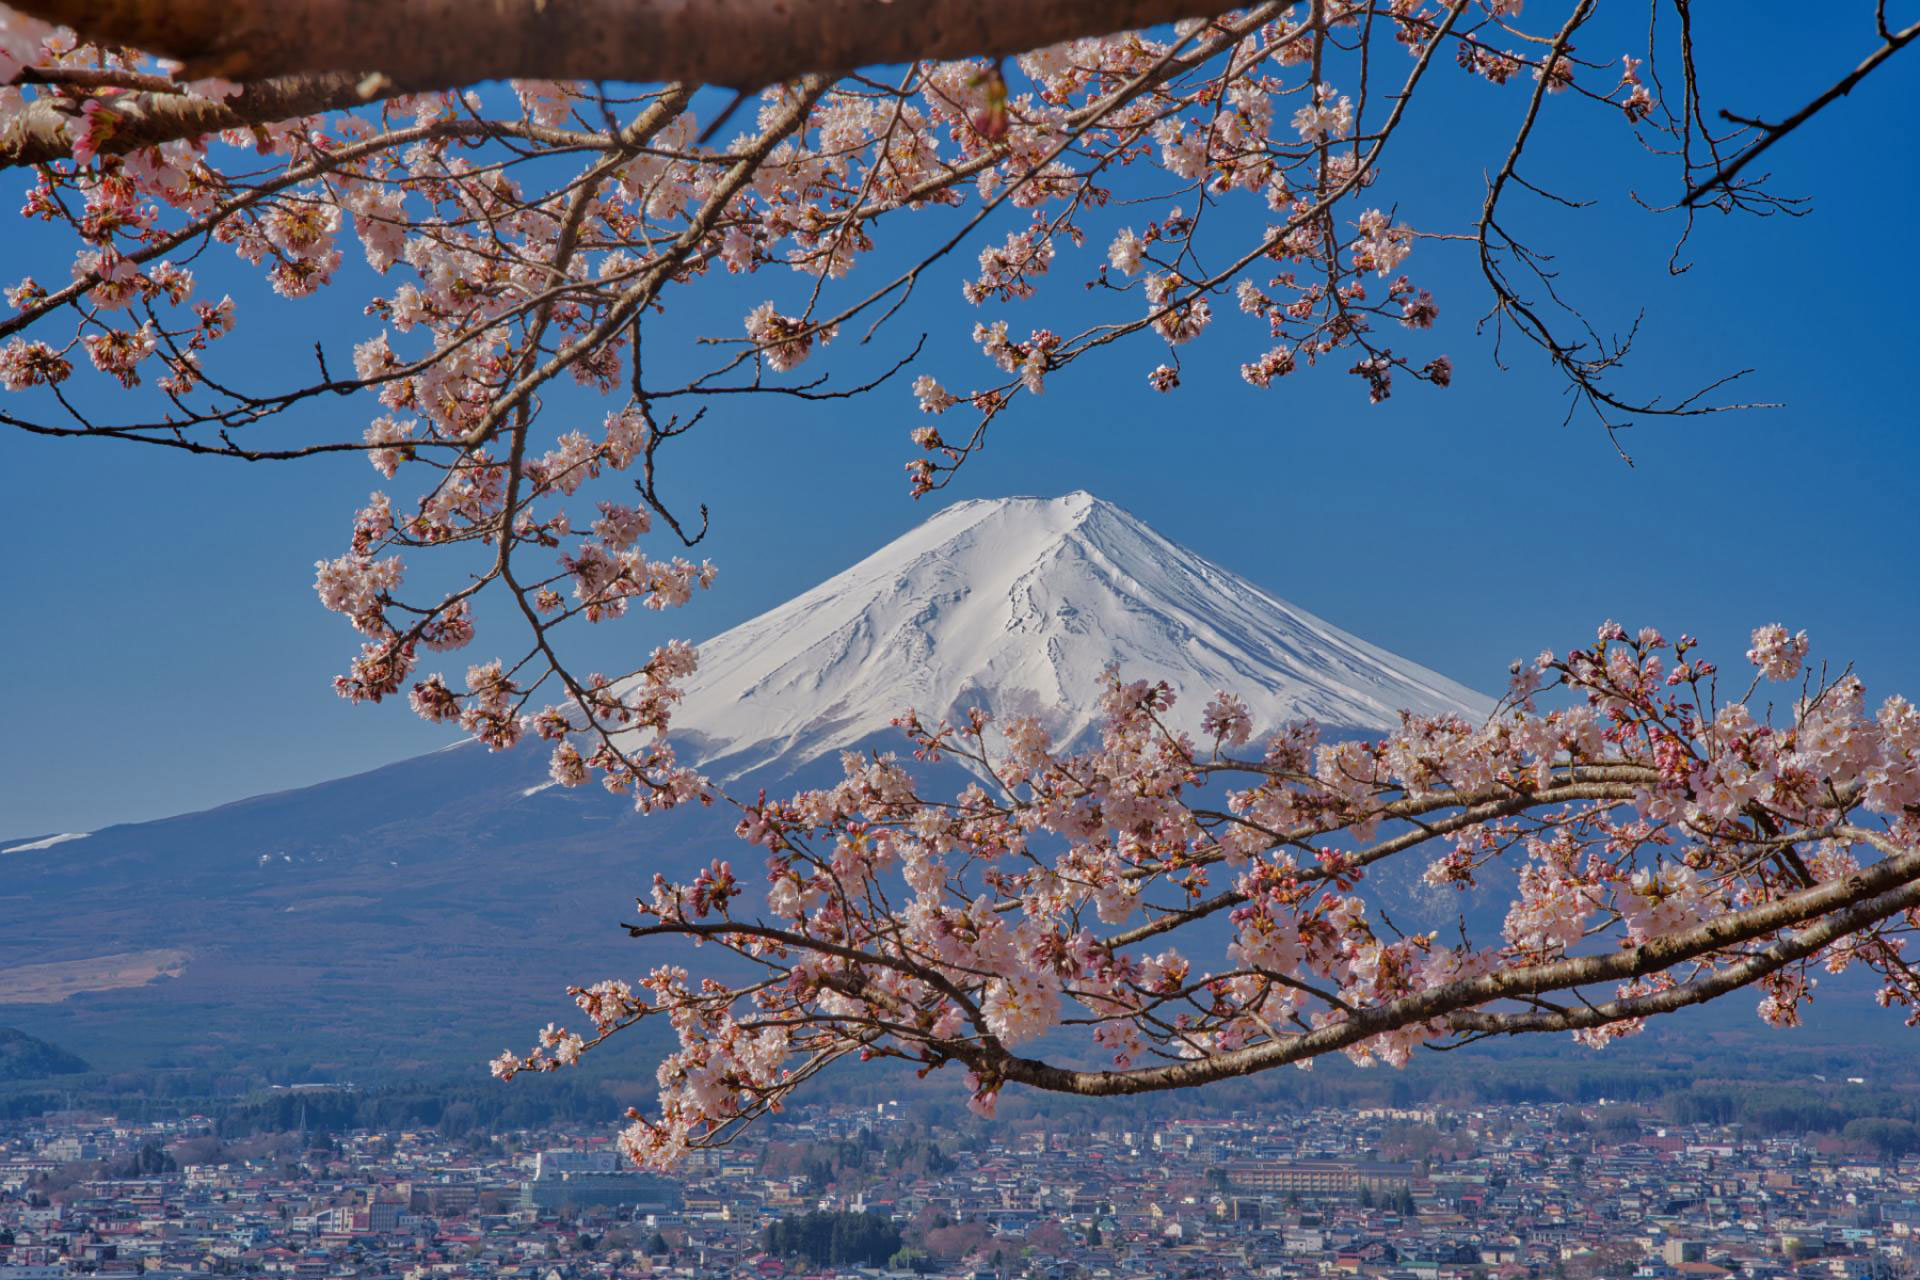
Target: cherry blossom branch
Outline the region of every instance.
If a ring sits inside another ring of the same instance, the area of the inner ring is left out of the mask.
[[[1221,693],[1200,717],[1208,752],[1169,726],[1173,697],[1165,685],[1109,683],[1100,745],[1058,753],[1035,721],[903,722],[921,758],[962,761],[1005,797],[971,786],[952,802],[924,800],[893,758],[849,759],[840,786],[745,807],[738,833],[767,852],[769,921],[736,914],[744,887],[724,860],[682,885],[657,877],[633,936],[712,941],[768,974],[741,987],[658,967],[640,995],[618,981],[575,992],[600,1033],[590,1042],[551,1026],[534,1052],[496,1060],[501,1075],[566,1066],[614,1031],[666,1015],[681,1041],[662,1069],[660,1110],[637,1118],[621,1140],[637,1161],[665,1166],[793,1094],[788,1057],[844,1052],[966,1067],[978,1110],[1010,1083],[1101,1097],[1198,1086],[1333,1052],[1399,1065],[1415,1048],[1455,1049],[1492,1034],[1569,1030],[1595,1046],[1636,1030],[1645,1019],[1753,988],[1769,1023],[1791,1025],[1811,987],[1808,964],[1861,965],[1880,976],[1884,1003],[1914,1005],[1920,989],[1900,947],[1920,916],[1920,710],[1895,697],[1870,717],[1852,675],[1803,684],[1791,726],[1774,727],[1716,693],[1716,670],[1691,641],[1604,625],[1593,647],[1515,665],[1513,690],[1486,724],[1414,715],[1381,740],[1321,742],[1312,726],[1287,726],[1244,759],[1252,728],[1243,704]],[[1441,945],[1438,931],[1407,931],[1360,895],[1373,863],[1425,848],[1428,884],[1474,886],[1510,856],[1513,896],[1498,945]],[[1217,914],[1232,905],[1224,964],[1208,967],[1170,947],[1149,955],[1139,945]],[[1765,679],[1794,682],[1805,665],[1806,637],[1760,627],[1747,656]],[[1056,1028],[1086,1036],[1115,1058],[1106,1071],[1019,1050]],[[1241,775],[1224,808],[1198,806],[1187,792]],[[1237,878],[1230,895],[1208,894],[1206,867],[1225,861]],[[1148,885],[1186,897],[1185,909],[1148,906]],[[1542,714],[1535,701],[1558,688],[1575,702]],[[1618,982],[1611,1000],[1587,990]]]
[[[137,92],[115,98],[118,127],[100,149],[104,154],[122,154],[136,149],[257,125],[365,106],[398,92],[398,86],[352,74],[312,74],[255,80],[220,100],[160,88],[157,77],[143,77]],[[67,111],[57,99],[41,98],[0,129],[0,169],[48,163],[69,157],[85,123],[77,102]],[[18,76],[17,83],[86,84],[70,74],[31,70]]]
[[[774,146],[803,125],[811,108],[828,86],[826,79],[815,76],[798,83],[784,106],[751,145],[741,152],[686,227],[611,304],[602,320],[590,331],[554,353],[552,357],[499,394],[464,439],[468,447],[487,440],[502,421],[543,384],[601,346],[608,338],[624,329],[632,317],[647,306],[671,276],[706,237],[736,194],[748,184]]]
[[[1847,880],[1821,885],[1762,907],[1719,917],[1690,930],[1603,956],[1573,958],[1464,980],[1363,1011],[1309,1033],[1233,1053],[1165,1067],[1112,1072],[1079,1071],[1016,1056],[999,1061],[979,1054],[975,1069],[986,1068],[999,1078],[1052,1091],[1090,1096],[1119,1096],[1203,1085],[1334,1052],[1390,1031],[1449,1016],[1496,1000],[1638,978],[1831,914],[1826,923],[1724,972],[1747,980],[1703,981],[1698,999],[1647,1000],[1645,1013],[1671,1011],[1741,987],[1787,963],[1815,953],[1839,938],[1920,903],[1920,853],[1909,853],[1880,863]],[[1534,1025],[1519,1016],[1508,1016],[1514,1029],[1573,1029],[1620,1021],[1602,1006],[1598,1016],[1558,1015]],[[1468,1019],[1468,1029],[1488,1029],[1491,1024]]]
[[[1754,985],[1760,980],[1887,919],[1920,907],[1920,883],[1906,883],[1847,907],[1735,963],[1712,970],[1707,976],[1658,991],[1551,1012],[1513,1013],[1452,1012],[1447,1019],[1452,1028],[1476,1033],[1505,1035],[1600,1028],[1681,1010]]]
[[[269,179],[248,186],[244,191],[169,233],[137,249],[116,255],[116,261],[142,266],[206,236],[224,224],[271,197],[361,159],[419,143],[465,138],[496,139],[519,137],[552,145],[557,152],[605,145],[605,139],[590,135],[532,128],[510,122],[444,119],[427,124],[393,130],[336,149],[320,152]],[[70,304],[104,281],[101,269],[82,272],[71,284],[18,307],[16,314],[0,321],[0,338],[19,332],[57,308]]]

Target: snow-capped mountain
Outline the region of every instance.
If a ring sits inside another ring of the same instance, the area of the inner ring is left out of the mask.
[[[597,787],[548,787],[546,753],[535,745],[495,755],[468,743],[359,775],[168,819],[81,833],[18,833],[0,844],[0,1014],[108,1068],[247,1058],[263,1069],[358,1071],[368,1057],[466,1069],[569,1008],[564,988],[656,964],[617,928],[657,871],[682,876],[716,856],[739,858],[730,807],[691,807],[644,819]],[[1490,704],[1478,694],[1337,629],[1161,537],[1121,509],[1078,492],[1062,498],[960,502],[822,585],[700,646],[700,668],[674,721],[681,753],[741,794],[830,780],[838,748],[902,745],[889,721],[908,707],[935,718],[975,705],[1040,715],[1063,743],[1095,725],[1102,668],[1172,683],[1182,695],[1174,720],[1192,728],[1212,691],[1223,687],[1248,698],[1260,726],[1312,716],[1333,732],[1390,728],[1398,708],[1482,716]]]
[[[1119,507],[1079,491],[1058,499],[1012,498],[956,503],[837,576],[700,646],[700,667],[673,722],[698,749],[689,753],[722,778],[803,762],[871,741],[908,707],[932,718],[983,705],[1003,714],[1036,713],[1061,743],[1081,738],[1095,725],[1102,668],[1115,663],[1125,678],[1165,679],[1181,694],[1173,720],[1191,731],[1212,692],[1227,689],[1248,700],[1258,727],[1307,717],[1339,729],[1376,731],[1396,727],[1400,709],[1483,718],[1493,704],[1470,689],[1354,637],[1161,536]]]

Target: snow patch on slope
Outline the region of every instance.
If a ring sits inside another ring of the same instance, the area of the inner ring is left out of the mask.
[[[1368,644],[1164,538],[1125,511],[1082,491],[1056,499],[1020,498],[958,502],[839,575],[700,646],[700,666],[673,721],[684,754],[725,779],[777,763],[799,765],[868,740],[909,707],[932,719],[980,705],[1000,715],[1036,713],[1061,743],[1081,739],[1097,725],[1102,668],[1116,663],[1125,678],[1165,679],[1179,692],[1175,724],[1194,732],[1209,695],[1222,688],[1245,697],[1262,729],[1305,717],[1345,731],[1383,731],[1397,726],[1399,709],[1484,718],[1492,701],[1417,664]]]
[[[91,833],[81,832],[79,833],[62,833],[49,836],[34,841],[0,849],[0,856],[21,853],[45,850],[66,842],[87,838]]]

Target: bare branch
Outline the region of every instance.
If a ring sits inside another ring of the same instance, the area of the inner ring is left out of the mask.
[[[1848,95],[1856,85],[1900,50],[1920,36],[1920,21],[1897,32],[1890,32],[1884,23],[1884,10],[1876,10],[1877,20],[1884,43],[1846,75],[1791,115],[1775,124],[1744,118],[1722,108],[1721,118],[1732,123],[1760,130],[1756,141],[1719,163],[1708,177],[1694,184],[1683,198],[1682,204],[1691,207],[1716,190],[1731,190],[1737,177],[1747,166],[1838,98]]]

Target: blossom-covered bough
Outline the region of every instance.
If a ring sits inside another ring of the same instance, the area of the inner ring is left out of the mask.
[[[317,564],[317,594],[360,634],[339,692],[361,702],[397,697],[497,748],[545,738],[558,783],[598,782],[650,809],[716,797],[664,737],[693,650],[670,643],[624,674],[581,673],[565,659],[569,627],[686,603],[714,574],[682,554],[706,528],[666,499],[669,447],[723,397],[915,399],[913,493],[942,487],[1002,418],[1028,410],[1072,364],[1099,358],[1175,396],[1189,342],[1233,343],[1247,383],[1270,389],[1316,365],[1353,376],[1376,403],[1410,380],[1446,387],[1454,364],[1429,341],[1440,303],[1414,273],[1428,254],[1473,254],[1495,338],[1530,342],[1568,382],[1573,407],[1612,434],[1632,416],[1713,412],[1715,385],[1668,399],[1619,386],[1631,338],[1603,338],[1555,284],[1548,256],[1521,240],[1516,202],[1552,197],[1528,173],[1529,147],[1563,118],[1636,136],[1666,189],[1682,237],[1696,209],[1792,213],[1751,162],[1915,38],[1876,10],[1877,49],[1830,90],[1779,121],[1707,121],[1688,3],[1654,0],[1636,53],[1589,49],[1599,0],[1576,0],[1523,20],[1521,0],[1279,0],[1231,10],[1190,0],[729,0],[530,0],[466,7],[448,24],[442,0],[16,1],[0,10],[0,165],[23,175],[23,213],[72,249],[7,286],[0,332],[0,423],[21,432],[263,462],[361,452],[387,485],[355,513],[346,549]],[[727,1133],[830,1058],[853,1051],[964,1065],[987,1101],[1007,1081],[1090,1092],[1190,1084],[1338,1048],[1390,1059],[1429,1039],[1562,1027],[1597,1037],[1729,985],[1762,984],[1778,1018],[1792,1015],[1812,956],[1878,967],[1896,1000],[1911,995],[1890,924],[1904,911],[1904,710],[1869,725],[1846,681],[1813,690],[1790,733],[1727,720],[1690,679],[1655,695],[1645,670],[1662,646],[1616,639],[1550,669],[1597,704],[1535,716],[1523,699],[1488,727],[1417,723],[1384,745],[1318,745],[1294,729],[1254,759],[1229,701],[1215,711],[1221,742],[1198,757],[1161,728],[1162,694],[1116,683],[1109,741],[1092,755],[1057,757],[1029,726],[910,726],[923,752],[964,759],[983,783],[953,804],[923,802],[898,766],[863,762],[843,789],[750,809],[748,832],[774,859],[769,916],[753,926],[718,912],[740,889],[724,870],[654,898],[652,931],[706,936],[771,968],[747,990],[659,973],[646,1000],[682,1029],[665,1114],[635,1142],[656,1155]],[[1467,884],[1504,858],[1525,863],[1506,943],[1475,950],[1358,912],[1347,889],[1376,861],[1439,843],[1436,876]],[[1511,102],[1512,132],[1473,207],[1402,216],[1422,172],[1399,137],[1414,117],[1446,110],[1441,79]],[[978,363],[937,369],[901,318],[961,257]],[[1083,1029],[1125,1065],[1092,1075],[1010,1052],[1053,1027]],[[683,318],[715,307],[693,288],[764,278],[764,300],[688,349]],[[454,679],[429,670],[428,654],[472,648],[483,597],[502,600],[521,628]],[[237,327],[313,353],[310,376],[273,386],[229,337]],[[1176,929],[1232,928],[1228,968],[1152,949]],[[202,285],[229,251],[282,301],[253,305]],[[312,297],[333,290],[365,317],[362,332],[313,342]],[[635,996],[604,986],[587,1000],[604,1030],[641,1016]],[[1070,286],[1077,328],[1014,320]],[[1555,994],[1610,981],[1627,992],[1598,1005]],[[567,1061],[582,1043],[555,1030],[538,1063]],[[1592,951],[1608,928],[1629,945]]]
[[[848,756],[839,786],[748,806],[738,835],[766,851],[765,899],[721,859],[688,884],[656,879],[633,935],[698,939],[748,962],[750,976],[723,980],[661,965],[637,989],[617,980],[575,992],[593,1038],[550,1026],[530,1054],[499,1058],[500,1074],[565,1066],[627,1027],[656,1017],[671,1024],[679,1046],[661,1065],[659,1110],[635,1118],[623,1141],[636,1160],[663,1166],[774,1109],[824,1065],[849,1054],[965,1070],[976,1108],[989,1111],[1007,1083],[1093,1096],[1193,1087],[1339,1051],[1362,1063],[1403,1064],[1417,1047],[1453,1048],[1488,1036],[1560,1030],[1596,1046],[1640,1029],[1646,1019],[1751,987],[1767,1022],[1794,1026],[1822,971],[1871,974],[1882,1002],[1920,1014],[1920,984],[1904,949],[1920,918],[1920,711],[1896,696],[1869,716],[1858,678],[1803,674],[1806,635],[1762,627],[1748,655],[1761,672],[1741,697],[1722,700],[1719,675],[1691,641],[1607,624],[1590,647],[1517,665],[1512,691],[1486,723],[1412,716],[1384,739],[1322,741],[1314,724],[1288,725],[1256,745],[1244,705],[1223,694],[1206,709],[1204,743],[1168,729],[1166,687],[1111,680],[1102,741],[1091,751],[1057,752],[1035,720],[904,723],[920,758],[962,760],[980,780],[949,801],[924,796],[901,760]],[[1457,906],[1385,910],[1366,888],[1392,859],[1413,863],[1428,886],[1488,891],[1511,901],[1496,935],[1475,937]],[[1764,712],[1785,681],[1779,724]]]

